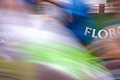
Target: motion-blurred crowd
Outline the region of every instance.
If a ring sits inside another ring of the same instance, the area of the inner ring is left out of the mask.
[[[88,1],[90,0],[31,0],[0,0],[0,80],[120,80],[120,40],[120,0],[109,0],[105,3],[95,4],[90,4]]]

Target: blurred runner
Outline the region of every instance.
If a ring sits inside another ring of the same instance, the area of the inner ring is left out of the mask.
[[[77,40],[84,42],[90,42],[91,40],[91,38],[84,35],[85,29],[87,26],[92,27],[95,25],[93,21],[91,20],[93,19],[89,19],[90,15],[89,17],[88,10],[88,6],[81,0],[47,0],[47,1],[56,5],[62,9],[65,13],[68,13],[72,15],[69,15],[69,19],[68,17],[69,21],[68,19],[67,22],[66,26],[80,39]],[[63,24],[65,24],[64,21]],[[92,25],[92,26],[90,25],[91,23]]]
[[[107,80],[112,80],[112,78],[107,69],[98,64],[101,60],[100,60],[94,56],[86,52],[83,47],[79,44],[75,38],[71,37],[72,35],[67,28],[60,24],[52,21],[47,21],[43,19],[39,22],[43,22],[43,24],[41,25],[37,25],[33,23],[35,19],[32,19],[29,14],[29,12],[24,14],[22,12],[17,9],[21,9],[21,7],[19,7],[15,10],[18,10],[18,11],[15,11],[14,8],[15,7],[12,3],[16,3],[14,4],[17,6],[20,6],[16,4],[20,3],[17,1],[19,0],[15,0],[15,2],[12,0],[11,4],[9,5],[11,5],[2,12],[6,13],[8,8],[9,10],[7,15],[4,14],[0,17],[5,16],[7,17],[5,18],[1,18],[2,27],[4,32],[6,30],[13,32],[14,32],[15,36],[5,45],[1,48],[2,50],[6,52],[10,58],[6,60],[4,58],[0,59],[0,65],[1,63],[0,67],[0,71],[2,79],[4,79],[8,78],[8,80],[12,77],[16,80],[29,80],[37,77],[35,76],[38,75],[42,75],[43,78],[38,78],[38,80],[72,80],[100,80],[104,80],[109,79]],[[49,66],[47,67],[55,69],[53,70],[50,69],[50,73],[44,66],[37,74],[36,72],[40,70],[35,67],[37,64]],[[69,75],[69,77],[65,78],[64,79],[65,75],[63,75],[59,77],[63,73],[67,75]],[[34,28],[35,26],[39,27],[38,29]],[[10,10],[9,7],[13,7]],[[16,15],[12,14],[16,12]],[[21,58],[16,58],[18,56]],[[63,72],[61,73],[59,75],[59,72]],[[54,72],[54,70],[56,71],[58,72]],[[74,8],[76,7],[71,7]]]

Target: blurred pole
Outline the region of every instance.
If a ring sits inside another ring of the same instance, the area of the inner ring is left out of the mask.
[[[104,13],[105,11],[105,4],[99,4],[99,13]]]

